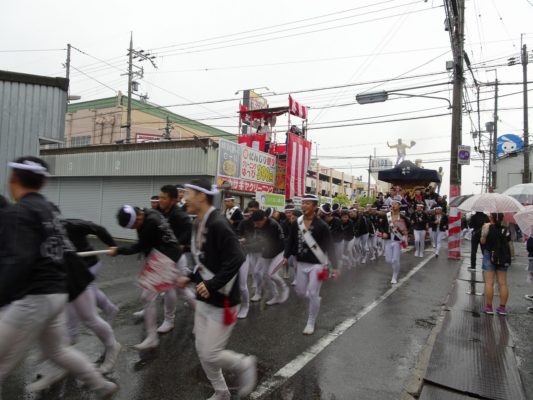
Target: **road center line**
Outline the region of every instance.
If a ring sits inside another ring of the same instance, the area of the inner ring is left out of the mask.
[[[301,370],[328,346],[345,333],[352,326],[379,305],[397,290],[432,259],[435,255],[432,255],[421,262],[408,272],[409,273],[396,284],[375,300],[364,308],[354,316],[347,319],[336,326],[333,331],[320,338],[317,342],[284,366],[271,377],[260,383],[254,392],[250,396],[251,399],[260,399],[277,389],[289,379]]]

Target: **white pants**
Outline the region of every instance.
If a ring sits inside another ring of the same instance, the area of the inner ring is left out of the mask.
[[[156,300],[158,297],[159,293],[145,289],[143,289],[141,293],[141,300],[143,304],[144,318],[145,325],[147,336],[156,336],[157,322]],[[164,315],[165,321],[172,323],[174,322],[177,299],[176,291],[172,289],[164,293]]]
[[[400,271],[400,260],[401,250],[400,241],[389,239],[385,241],[385,258],[387,262],[391,264],[393,273],[391,277],[396,280]]]
[[[360,258],[363,263],[367,261],[368,251],[369,251],[368,246],[369,234],[367,233],[360,236],[359,239]]]
[[[90,284],[90,287],[94,294],[96,301],[96,306],[107,314],[114,310],[118,310],[118,307],[107,297],[103,291],[98,288],[94,281],[93,283]],[[98,262],[89,268],[90,271],[93,275],[96,278],[102,266],[102,262],[98,260]]]
[[[445,232],[438,230],[437,231],[433,231],[431,232],[435,249],[435,254],[439,254],[441,246],[441,242],[442,240],[445,236],[446,232]]]
[[[111,326],[99,316],[96,304],[95,294],[90,286],[67,306],[67,325],[71,343],[75,343],[78,333],[80,319],[83,324],[95,334],[106,347],[110,347],[114,345],[116,341]]]
[[[186,286],[185,288],[177,288],[176,290],[178,295],[184,299],[191,307],[195,307],[196,293]],[[179,273],[187,276],[190,271],[189,265],[189,261],[190,253],[183,253],[178,260],[176,266]],[[172,319],[167,322],[173,322],[175,313],[171,313],[172,301],[172,293],[171,296],[168,300],[166,298],[167,294],[165,294],[165,309],[168,307],[168,317]],[[170,301],[167,307],[166,301]],[[165,319],[167,319],[167,315],[165,315]]]
[[[415,248],[415,256],[423,256],[424,251],[425,243],[426,230],[414,230]]]
[[[378,257],[377,244],[377,238],[375,234],[370,234],[372,235],[369,235],[368,245],[370,258],[372,258],[373,259]]]
[[[89,386],[92,390],[102,387],[106,381],[96,370],[92,363],[82,354],[73,348],[68,346],[65,340],[66,335],[64,310],[67,299],[67,294],[51,294],[49,295],[29,295],[10,304],[0,318],[0,394],[3,380],[25,354],[34,342],[38,342],[44,356],[55,364],[72,373],[79,379]]]
[[[271,294],[272,298],[278,297],[281,291],[287,290],[287,286],[285,282],[279,275],[279,270],[273,274],[273,270],[279,265],[283,258],[283,251],[273,258],[269,259],[260,256],[257,266],[257,268],[261,270],[263,275],[263,279]]]
[[[241,299],[241,308],[245,308],[249,307],[249,301],[250,297],[248,287],[248,277],[251,264],[255,264],[256,258],[254,254],[247,254],[244,262],[241,266],[239,270],[239,284]]]
[[[227,391],[228,389],[224,377],[222,373],[222,369],[232,370],[236,372],[242,371],[242,363],[244,355],[225,349],[228,340],[235,325],[224,325],[223,320],[224,309],[207,304],[203,301],[199,301],[196,308],[194,321],[195,345],[202,367],[206,375],[215,391]],[[238,305],[233,311],[237,311]]]
[[[248,272],[252,277],[252,288],[256,289],[262,285],[262,278],[261,274],[257,274],[258,261],[260,256],[260,253],[251,253],[247,255],[248,265]]]
[[[355,264],[356,263],[355,258],[355,238],[354,238],[349,241],[345,240],[343,240],[343,254],[342,258],[344,267],[352,268]]]
[[[319,312],[321,300],[320,295],[320,290],[322,283],[318,278],[318,273],[322,271],[323,267],[321,264],[313,264],[302,262],[298,262],[296,281],[296,285],[295,289],[297,294],[302,297],[307,297],[309,300],[309,308],[308,323],[314,325]]]

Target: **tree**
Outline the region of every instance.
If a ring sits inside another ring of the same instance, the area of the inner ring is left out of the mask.
[[[350,206],[351,204],[351,202],[347,194],[343,193],[339,193],[341,194],[337,194],[337,196],[333,198],[333,203],[336,203],[340,205],[341,206]]]

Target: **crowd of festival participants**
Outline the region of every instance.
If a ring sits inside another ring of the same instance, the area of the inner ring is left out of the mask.
[[[62,218],[59,209],[39,193],[49,176],[48,165],[37,157],[22,157],[9,164],[11,171],[9,185],[14,204],[0,201],[0,385],[33,344],[38,344],[41,350],[40,378],[26,387],[28,391],[39,392],[71,373],[100,399],[111,399],[118,390],[118,385],[105,377],[113,370],[123,347],[113,334],[113,320],[119,309],[94,283],[102,264],[95,254],[83,258],[76,254],[93,251],[88,236],[93,235],[106,245],[110,256],[141,254],[148,260],[157,259],[172,264],[173,285],[162,287],[143,285],[140,296],[142,307],[134,316],[144,318],[145,338],[133,348],[141,353],[159,347],[159,336],[174,330],[178,298],[184,299],[194,314],[194,340],[200,363],[214,391],[209,400],[229,400],[231,396],[222,372],[231,371],[239,377],[238,395],[245,398],[256,386],[256,357],[224,349],[236,322],[255,310],[250,304],[258,301],[274,307],[287,301],[292,294],[308,299],[307,322],[302,331],[303,335],[313,335],[322,301],[320,290],[324,280],[342,278],[342,271],[375,262],[383,255],[392,268],[391,285],[400,279],[402,250],[412,241],[415,257],[424,257],[427,238],[429,251],[438,256],[448,223],[446,198],[438,195],[433,187],[408,190],[393,186],[386,195],[379,193],[374,203],[365,206],[355,203],[348,207],[337,204],[320,204],[318,196],[306,194],[297,207],[290,199],[283,210],[260,209],[258,201],[250,200],[243,211],[237,206],[233,197],[225,197],[223,210],[217,211],[213,205],[219,190],[208,181],[196,180],[183,185],[166,184],[150,200],[150,207],[144,208],[139,205],[124,205],[117,211],[117,222],[122,228],[136,230],[137,242],[127,245],[117,245],[105,228],[90,221]],[[104,345],[105,355],[101,364],[97,367],[71,345],[76,343],[80,323],[94,333]],[[162,297],[164,319],[158,326],[157,299]]]

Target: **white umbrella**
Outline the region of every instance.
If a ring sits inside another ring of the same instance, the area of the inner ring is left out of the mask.
[[[522,204],[533,204],[533,183],[526,184],[518,184],[511,187],[502,193],[503,194],[508,195],[516,199]]]
[[[527,206],[523,209],[525,210],[520,211],[514,215],[514,218],[516,222],[520,228],[522,232],[527,233],[531,232],[530,231],[533,226],[533,206]]]
[[[478,211],[492,213],[496,213],[517,212],[523,210],[524,208],[517,200],[507,195],[496,193],[485,193],[481,194],[475,195],[466,200],[457,207],[463,211]]]

